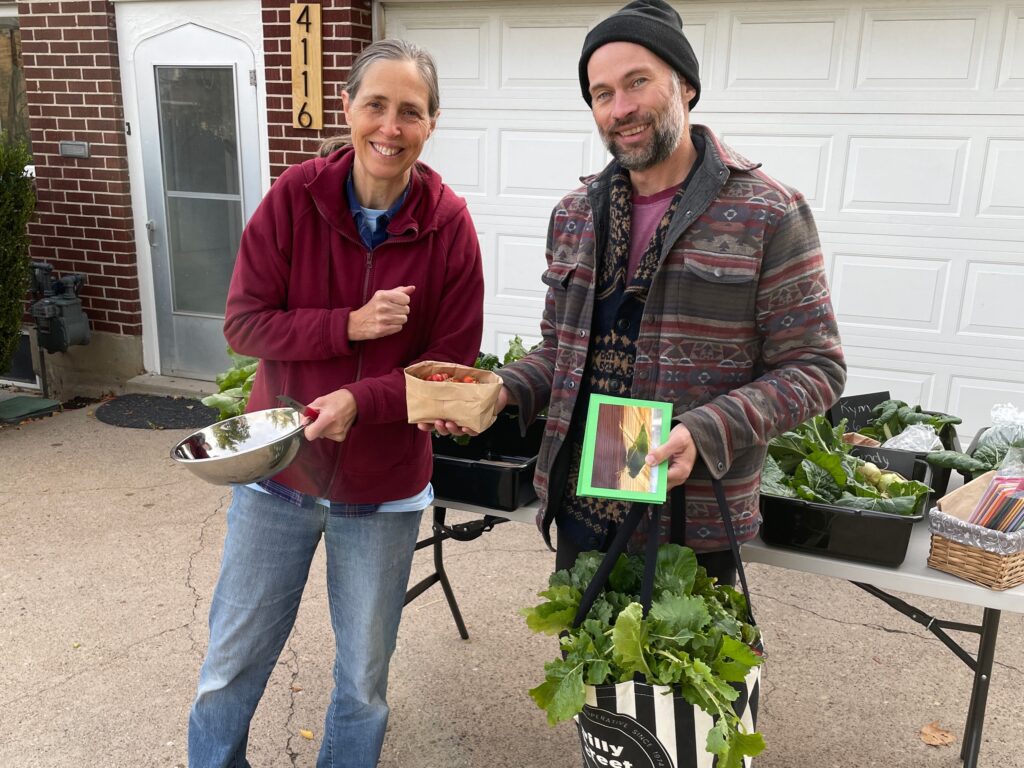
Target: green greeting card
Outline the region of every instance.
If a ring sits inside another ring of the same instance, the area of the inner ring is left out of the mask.
[[[647,454],[666,440],[672,427],[672,405],[667,403],[593,394],[590,398],[576,495],[646,502],[662,503],[666,500],[668,461],[651,468],[646,462]]]

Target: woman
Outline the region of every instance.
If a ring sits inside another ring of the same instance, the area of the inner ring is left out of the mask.
[[[404,41],[382,40],[367,47],[354,63],[341,101],[351,132],[351,144],[287,170],[275,183],[245,229],[226,304],[225,335],[233,349],[261,359],[248,409],[277,407],[276,395],[288,394],[320,412],[304,431],[308,440],[290,467],[261,485],[234,488],[221,569],[210,610],[210,641],[189,723],[189,764],[194,768],[249,765],[244,757],[250,720],[294,622],[311,560],[322,536],[325,541],[329,603],[335,638],[334,682],[317,768],[363,768],[377,765],[387,721],[386,684],[422,511],[432,502],[430,436],[407,423],[403,367],[421,359],[472,363],[478,352],[482,328],[483,280],[478,240],[465,203],[430,168],[416,162],[440,112],[435,65],[428,53]]]

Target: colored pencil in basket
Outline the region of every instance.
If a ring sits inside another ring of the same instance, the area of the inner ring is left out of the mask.
[[[1014,531],[1024,523],[1024,477],[996,477],[990,483],[968,521],[991,529],[1003,531]]]

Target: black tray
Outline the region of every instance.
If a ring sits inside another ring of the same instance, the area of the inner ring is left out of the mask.
[[[545,422],[543,418],[535,420],[529,427],[525,436],[520,435],[517,413],[507,411],[500,414],[494,425],[480,435],[461,445],[450,437],[433,436],[432,441],[434,453],[432,483],[435,495],[441,499],[506,511],[513,511],[537,499],[532,483]]]
[[[914,523],[924,519],[924,504],[927,497],[923,497],[916,515],[904,516],[842,507],[762,494],[761,499],[762,523],[759,534],[766,544],[831,557],[889,566],[899,566],[904,560]]]

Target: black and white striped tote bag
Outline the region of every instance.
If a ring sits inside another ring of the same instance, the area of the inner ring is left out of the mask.
[[[716,720],[698,707],[689,703],[674,686],[651,685],[639,680],[610,685],[587,686],[584,709],[575,719],[579,730],[584,768],[716,768],[719,759],[706,748],[707,736]],[[644,505],[634,505],[582,598],[575,620],[577,626],[584,620],[598,592],[603,589],[611,569],[644,512]],[[749,733],[756,731],[762,665],[751,669],[743,683],[732,683],[739,693],[732,706]],[[715,479],[713,487],[728,535],[743,593],[747,601],[748,622],[754,624],[744,570],[721,482]],[[653,535],[647,541],[647,556],[641,600],[645,615],[650,606],[658,537]],[[658,530],[658,512],[653,513],[651,530]],[[751,758],[744,758],[745,768],[751,768]]]
[[[577,718],[584,768],[715,768],[719,758],[706,751],[706,737],[715,722],[712,716],[688,702],[672,687],[631,681],[614,685],[586,686],[587,701]],[[761,667],[754,667],[744,682],[732,684],[741,693],[732,705],[749,733],[756,730]],[[751,759],[747,758],[744,766],[751,768]]]

